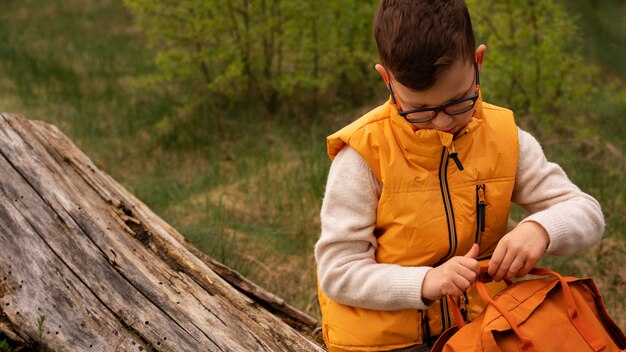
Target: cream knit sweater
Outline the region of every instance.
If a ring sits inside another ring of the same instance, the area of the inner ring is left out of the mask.
[[[328,297],[337,302],[352,306],[378,310],[419,309],[428,308],[421,299],[421,286],[426,274],[432,267],[412,267],[378,263],[374,260],[377,243],[374,231],[378,201],[381,193],[381,185],[365,161],[355,150],[348,146],[341,150],[331,165],[321,212],[321,236],[315,247],[315,254],[321,288]],[[533,214],[522,221],[536,221],[548,231],[550,242],[546,254],[557,255],[566,255],[587,249],[602,238],[604,227],[603,213],[597,201],[574,185],[558,165],[547,160],[537,140],[528,133],[520,129],[518,166],[512,200]]]

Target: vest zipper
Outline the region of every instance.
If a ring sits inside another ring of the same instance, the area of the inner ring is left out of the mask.
[[[463,306],[460,309],[462,316],[465,322],[469,321],[468,315],[469,307],[469,301],[467,293],[467,291],[463,291],[463,295],[464,301],[463,299],[463,304],[460,303],[459,306]],[[457,325],[458,327],[458,322]]]
[[[442,333],[451,326],[449,311],[448,302],[448,301],[445,295],[440,299],[440,303],[442,322],[442,328],[441,333]],[[455,299],[453,298],[451,297],[451,299]]]
[[[422,327],[422,334],[423,340],[422,342],[429,345],[429,347],[432,343],[432,338],[430,330],[430,321],[428,313],[428,310],[419,310],[420,313],[421,311],[422,317],[421,321]]]
[[[447,223],[449,239],[450,244],[448,253],[435,265],[441,264],[453,256],[457,249],[457,240],[455,222],[453,209],[448,186],[447,175],[447,171],[449,159],[449,154],[448,149],[444,146],[442,154],[439,171],[440,188],[442,195],[444,207],[446,214]]]
[[[460,170],[463,170],[453,145],[451,144],[452,154],[449,154],[448,148],[444,146],[440,163],[439,172],[440,187],[442,195],[444,207],[446,214],[448,228],[449,242],[450,244],[448,253],[434,266],[436,266],[441,264],[453,256],[457,249],[457,239],[455,221],[451,198],[449,191],[447,177],[447,170],[450,157],[456,162]],[[450,319],[447,301],[445,298],[440,299],[441,316],[442,328],[442,334],[450,325]],[[455,157],[450,156],[455,154]]]
[[[481,235],[485,230],[486,206],[487,205],[485,195],[486,187],[485,183],[480,185],[476,185],[476,215],[477,225],[476,230],[475,243],[480,244]]]

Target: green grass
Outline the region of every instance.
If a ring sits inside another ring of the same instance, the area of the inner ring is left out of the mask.
[[[236,109],[224,103],[187,104],[185,110],[180,103],[188,94],[167,89],[146,91],[143,83],[155,70],[149,50],[145,48],[143,36],[133,24],[131,16],[120,1],[109,0],[95,1],[72,0],[39,2],[24,0],[0,2],[0,110],[22,114],[31,119],[48,121],[58,126],[103,169],[123,184],[201,249],[310,314],[318,317],[312,248],[319,235],[319,210],[329,163],[325,150],[325,136],[359,114],[352,111],[321,119],[283,115],[269,120],[253,107]],[[600,200],[607,218],[606,238],[589,252],[567,258],[547,258],[541,263],[573,275],[591,275],[598,282],[610,312],[626,328],[626,310],[624,303],[626,273],[620,265],[625,259],[626,184],[625,135],[626,94],[621,86],[610,101],[599,101],[595,114],[573,118],[569,127],[544,136],[542,141],[548,157],[564,166],[572,180]],[[519,219],[524,214],[517,209],[512,217]]]
[[[52,122],[57,125],[102,165],[115,165],[126,161],[138,144],[126,143],[142,136],[141,132],[154,123],[153,119],[166,114],[174,101],[149,96],[136,87],[135,80],[153,71],[150,53],[143,48],[143,39],[132,25],[130,16],[120,1],[51,1],[42,3],[35,1],[5,1],[0,4],[0,92],[0,104],[2,110],[24,114],[30,118]],[[111,172],[122,171],[121,167]]]
[[[253,111],[247,111],[232,119],[222,121],[226,134],[216,132],[205,136],[209,141],[172,142],[182,131],[170,131],[161,136],[161,143],[177,150],[166,152],[160,147],[153,151],[160,158],[146,173],[130,177],[125,184],[202,250],[300,307],[308,307],[315,286],[313,266],[312,247],[318,236],[319,223],[317,219],[328,165],[323,138],[329,132],[328,128],[310,122],[306,128],[293,124],[259,119]]]

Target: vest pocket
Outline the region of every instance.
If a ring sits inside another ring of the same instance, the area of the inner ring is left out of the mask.
[[[476,224],[477,224],[476,228],[475,243],[480,244],[482,234],[485,230],[486,210],[487,203],[485,195],[486,191],[486,184],[480,184],[476,186]]]

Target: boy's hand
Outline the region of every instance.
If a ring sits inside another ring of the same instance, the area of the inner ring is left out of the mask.
[[[529,221],[521,224],[504,236],[502,238],[497,245],[488,266],[488,273],[493,277],[494,281],[500,281],[504,278],[509,279],[526,275],[536,264],[545,252],[549,244],[549,236],[545,229],[539,224],[535,222]]]
[[[475,282],[476,278],[479,273],[479,265],[476,259],[479,252],[479,246],[475,243],[465,256],[456,256],[450,259],[441,265],[428,271],[422,284],[422,301],[435,300],[440,298],[445,294],[457,297],[461,295],[471,284]]]

